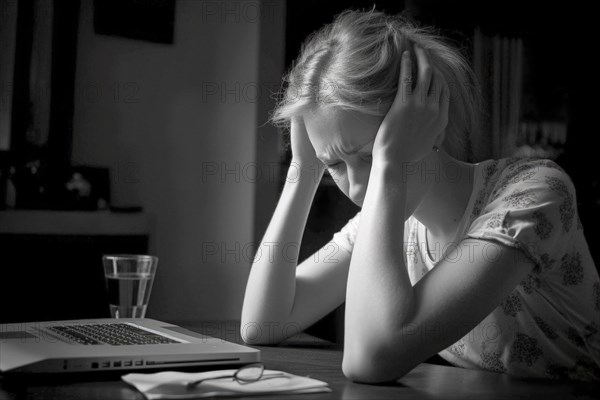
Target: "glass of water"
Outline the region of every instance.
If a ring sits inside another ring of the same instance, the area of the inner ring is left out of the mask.
[[[104,269],[110,309],[112,318],[144,318],[149,300],[151,290],[158,263],[158,258],[150,255],[118,254],[113,255],[104,255],[102,258]]]

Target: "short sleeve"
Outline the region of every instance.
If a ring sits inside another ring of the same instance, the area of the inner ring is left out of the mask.
[[[342,227],[340,231],[336,232],[333,236],[333,241],[339,245],[350,253],[352,253],[353,248],[355,241],[357,235],[361,212],[359,211],[356,215],[347,222],[345,226]]]
[[[333,236],[333,241],[350,253],[352,254],[357,234],[361,215],[360,211],[352,218],[337,232]],[[417,259],[418,244],[416,241],[416,225],[418,222],[413,216],[409,217],[404,225],[404,235],[405,241],[403,246],[405,253],[405,263],[407,262],[406,257],[407,249],[413,260]]]
[[[568,243],[568,239],[576,228],[576,206],[575,189],[569,177],[558,165],[548,160],[538,160],[513,165],[507,168],[499,178],[492,192],[488,203],[477,218],[472,223],[467,232],[466,237],[491,240],[507,246],[521,249],[534,265],[544,270],[551,267],[552,254],[563,254]]]

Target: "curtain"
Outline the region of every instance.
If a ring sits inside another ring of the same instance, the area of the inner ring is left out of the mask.
[[[31,111],[31,122],[26,134],[29,142],[39,146],[43,146],[47,142],[50,128],[52,55],[53,1],[43,0],[33,0],[33,25],[32,48],[29,79],[29,96]]]
[[[500,158],[513,155],[516,150],[519,136],[521,111],[523,66],[523,42],[521,38],[510,38],[497,35],[492,37],[484,35],[478,26],[475,31],[473,42],[473,66],[481,87],[484,103],[484,111],[480,131],[472,140],[479,141],[479,145],[474,148],[480,149],[481,154],[475,154],[475,159],[480,160],[491,158]]]
[[[16,0],[0,0],[0,55],[2,59],[0,63],[0,151],[5,150],[9,150],[10,146],[12,115],[12,100],[15,58],[16,44],[17,18],[18,4]]]

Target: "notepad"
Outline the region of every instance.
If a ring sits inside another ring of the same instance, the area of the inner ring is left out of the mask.
[[[123,380],[137,389],[149,400],[160,399],[187,399],[209,397],[221,397],[245,395],[313,393],[322,392],[331,392],[329,385],[325,382],[311,378],[291,374],[281,371],[265,370],[261,380],[248,383],[241,383],[230,377],[215,379],[209,378],[226,375],[233,375],[236,369],[194,373],[188,373],[171,371],[148,374],[133,373],[122,376]],[[189,388],[187,383],[196,379],[209,379],[194,387]]]

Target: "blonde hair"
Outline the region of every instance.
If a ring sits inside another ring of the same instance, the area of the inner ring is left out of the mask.
[[[474,73],[465,57],[431,27],[421,27],[404,16],[388,15],[373,8],[369,11],[347,10],[336,16],[335,20],[310,35],[303,44],[299,56],[283,79],[285,88],[269,120],[276,126],[289,128],[291,120],[316,107],[331,107],[385,117],[397,92],[401,55],[405,49],[413,50],[411,44],[417,44],[428,52],[430,64],[443,75],[450,88],[450,98],[448,122],[443,148],[452,156],[461,160],[471,160],[473,150],[470,138],[478,129],[481,110],[481,96]]]

